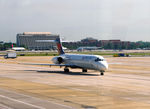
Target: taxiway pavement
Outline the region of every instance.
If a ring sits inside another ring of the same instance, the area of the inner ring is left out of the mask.
[[[50,57],[20,57],[16,59],[11,59],[5,60],[1,58],[0,61],[0,108],[5,109],[81,109],[128,109],[149,109],[150,107],[150,63],[150,57],[130,57],[116,58],[110,57],[112,58],[106,58],[110,64],[109,69],[104,76],[99,76],[99,72],[91,71],[86,73],[82,73],[80,69],[74,69],[69,73],[64,73],[62,68],[54,67],[50,68],[50,67],[37,66],[25,65],[17,64],[23,62],[29,62],[33,63],[36,62],[43,63],[46,62],[47,64],[49,59],[50,61]]]

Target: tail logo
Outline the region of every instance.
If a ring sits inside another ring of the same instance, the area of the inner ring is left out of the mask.
[[[59,54],[61,54],[61,44],[57,44],[57,46]]]

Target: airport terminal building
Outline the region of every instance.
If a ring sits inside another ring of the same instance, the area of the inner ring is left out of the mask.
[[[56,44],[53,42],[37,42],[37,40],[54,40],[59,37],[59,35],[55,35],[50,33],[51,32],[26,32],[17,34],[17,40],[16,38],[17,42],[17,46],[20,47],[22,46],[28,48],[30,50],[52,50],[56,48]]]

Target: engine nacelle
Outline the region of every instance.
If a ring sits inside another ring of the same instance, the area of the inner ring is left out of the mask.
[[[60,64],[64,62],[64,59],[61,57],[55,57],[52,59],[53,63],[58,64]]]
[[[62,57],[58,57],[57,60],[58,64],[60,64],[64,62],[64,59]]]

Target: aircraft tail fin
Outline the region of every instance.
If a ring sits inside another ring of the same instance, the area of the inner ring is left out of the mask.
[[[14,47],[13,42],[11,46],[13,48]]]
[[[61,44],[60,38],[56,38],[56,43],[58,51],[58,53],[59,55],[64,54],[65,54],[63,49],[62,46],[62,42]]]

